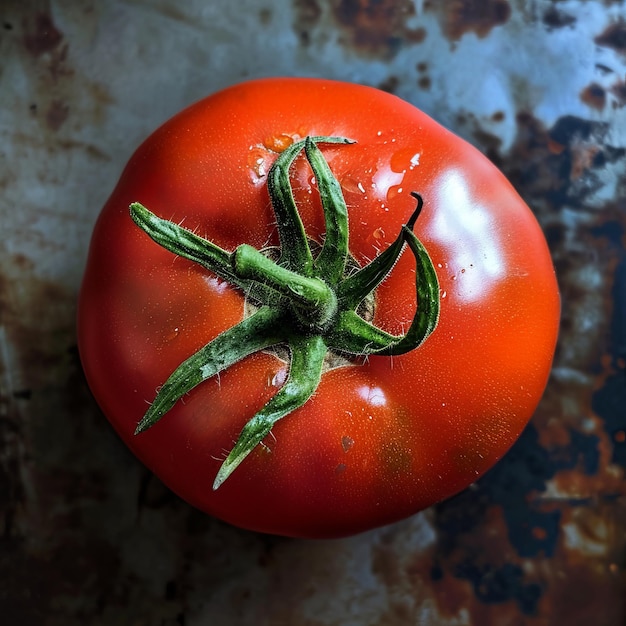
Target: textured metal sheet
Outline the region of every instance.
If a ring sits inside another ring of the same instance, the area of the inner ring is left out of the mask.
[[[0,554],[0,615],[7,624],[59,626],[83,625],[230,625],[383,626],[592,624],[618,626],[625,624],[626,485],[626,9],[623,2],[523,0],[361,0],[222,0],[4,1],[0,5]],[[98,412],[81,375],[74,333],[75,300],[93,222],[128,157],[143,138],[170,115],[196,99],[242,79],[279,74],[323,76],[380,86],[409,100],[482,149],[506,173],[537,214],[550,242],[563,295],[562,332],[550,385],[534,419],[510,453],[488,475],[460,495],[399,524],[341,541],[301,542],[246,533],[202,515],[178,500],[133,459]]]

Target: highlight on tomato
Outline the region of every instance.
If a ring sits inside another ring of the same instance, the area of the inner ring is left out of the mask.
[[[185,109],[154,132],[133,155],[95,225],[79,299],[78,328],[79,349],[88,383],[108,420],[137,457],[183,500],[229,523],[260,532],[311,538],[346,536],[402,519],[466,488],[505,454],[533,415],[547,383],[558,333],[560,300],[548,247],[535,217],[504,176],[481,153],[405,101],[371,87],[318,79],[277,78],[251,81],[230,87]]]

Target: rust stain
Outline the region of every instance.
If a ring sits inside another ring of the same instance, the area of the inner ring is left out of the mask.
[[[480,38],[486,37],[493,29],[506,23],[511,15],[511,6],[507,0],[445,0],[441,2],[428,2],[429,7],[438,11],[444,33],[450,40],[455,41],[459,39],[465,34],[472,32]]]
[[[322,7],[317,0],[295,0],[296,23],[295,28],[304,44],[310,43],[312,30],[322,25],[326,17],[331,18],[341,29],[345,35],[344,44],[360,54],[379,56],[387,58],[393,57],[403,45],[423,42],[427,33],[423,27],[408,26],[407,20],[415,15],[415,4],[409,0],[333,0],[330,4],[330,15],[326,16]]]
[[[556,29],[571,26],[577,22],[576,17],[573,16],[560,9],[554,5],[550,5],[543,14],[543,23],[550,29]]]
[[[428,35],[426,28],[415,23],[416,13],[415,3],[409,0],[333,0],[330,4],[331,18],[345,34],[345,45],[360,54],[393,58],[404,46],[422,43]],[[473,32],[480,38],[486,37],[492,29],[507,23],[511,14],[511,6],[507,0],[445,0],[441,2],[427,1],[423,5],[423,11],[437,12],[445,36],[452,41],[458,40],[466,33]],[[318,0],[294,0],[295,15],[295,29],[299,34],[304,45],[311,44],[313,31],[322,27],[328,17]],[[428,90],[428,80],[422,76],[420,87]]]
[[[600,46],[612,48],[617,52],[622,54],[626,54],[626,20],[621,19],[612,24],[593,40]]]
[[[102,123],[105,113],[113,102],[110,92],[106,86],[93,82],[92,78],[77,74],[71,63],[70,54],[70,43],[55,25],[48,12],[41,12],[22,20],[23,33],[15,49],[25,67],[31,86],[31,100],[25,105],[32,116],[41,122],[41,135],[47,138],[51,150],[65,146],[57,133],[66,123],[71,115],[75,124],[80,122],[95,125]],[[74,118],[72,101],[80,102],[81,114]],[[92,154],[98,156],[97,151]]]
[[[299,36],[300,40],[303,45],[309,45],[311,40],[311,32],[320,22],[323,13],[318,0],[293,0],[294,4],[294,10],[296,18],[294,27]]]
[[[65,122],[69,114],[69,106],[65,103],[58,100],[53,100],[50,105],[46,113],[46,123],[49,128],[54,131],[58,131]]]
[[[24,31],[23,42],[25,47],[33,56],[38,57],[57,49],[63,40],[63,34],[56,27],[51,17],[48,13],[39,13],[34,18],[34,23],[28,22],[24,24]]]
[[[389,44],[389,39],[401,24],[402,18],[415,12],[410,2],[397,2],[387,1],[373,2],[366,0],[336,0],[332,3],[333,13],[339,24],[344,27],[352,30],[355,44],[376,47]]]
[[[609,164],[626,157],[626,150],[612,145],[608,141],[606,124],[573,116],[564,116],[558,119],[551,129],[547,129],[530,114],[520,112],[517,116],[518,136],[510,155],[498,162],[516,188],[525,192],[527,199],[535,198],[535,207],[548,204],[558,209],[564,202],[581,209],[600,186],[596,173]]]
[[[612,85],[610,89],[611,94],[615,97],[615,106],[620,107],[620,108],[626,105],[626,81],[618,81]]]
[[[592,108],[600,111],[603,110],[606,105],[607,99],[607,94],[603,87],[593,82],[582,91],[580,97],[583,102]]]
[[[524,443],[512,449],[513,460],[507,458],[475,486],[473,493],[464,493],[436,507],[437,542],[433,552],[422,556],[412,569],[421,571],[430,562],[431,591],[434,595],[440,615],[450,618],[459,617],[462,610],[470,612],[469,623],[484,626],[500,626],[504,624],[593,623],[620,624],[624,608],[617,599],[621,597],[626,539],[623,529],[626,521],[626,496],[620,496],[621,500],[601,496],[583,500],[563,498],[555,501],[543,501],[540,495],[562,461],[540,447],[531,427]],[[567,597],[573,587],[579,589],[580,606],[572,606]],[[576,453],[573,445],[569,452]]]

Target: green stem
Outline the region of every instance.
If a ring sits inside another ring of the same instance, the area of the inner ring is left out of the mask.
[[[320,279],[306,277],[280,266],[251,246],[242,243],[235,251],[233,255],[233,267],[236,275],[241,278],[253,280],[273,289],[287,298],[292,306],[292,310],[306,321],[308,325],[315,325],[322,326],[331,320],[337,309],[337,301],[334,292]]]

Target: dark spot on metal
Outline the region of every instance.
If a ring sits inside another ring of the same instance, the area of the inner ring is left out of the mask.
[[[8,22],[3,22],[3,28],[8,31],[13,30],[13,26],[12,23]]]
[[[268,25],[271,21],[273,16],[273,12],[271,8],[266,7],[259,10],[259,22],[263,25]]]
[[[378,88],[389,93],[395,93],[399,85],[400,81],[397,76],[391,75],[384,81],[378,85]]]
[[[23,40],[24,46],[33,56],[38,57],[57,48],[63,40],[63,34],[56,28],[50,15],[46,13],[38,13],[34,19],[34,24],[26,24]]]
[[[609,243],[612,249],[621,253],[622,243],[626,228],[624,224],[616,219],[608,219],[600,224],[591,228],[590,232],[595,237],[602,240],[605,243]],[[624,308],[624,312],[626,315],[626,300],[623,304]]]
[[[623,221],[611,224],[605,224],[603,230],[595,233],[610,241],[615,254],[620,254],[613,277],[612,296],[613,306],[610,330],[610,340],[609,353],[611,357],[613,371],[608,376],[601,387],[592,396],[592,409],[605,423],[605,428],[612,438],[612,462],[626,469],[626,439],[619,434],[626,430],[626,317],[626,251],[623,246],[623,239],[626,228]]]
[[[427,36],[427,32],[425,28],[417,28],[413,29],[408,29],[404,32],[407,42],[416,44],[421,43],[425,40]]]
[[[610,87],[610,93],[616,98],[617,102],[617,106],[621,107],[626,105],[626,81],[619,81]]]
[[[611,48],[622,54],[626,54],[626,20],[620,20],[610,25],[602,34],[597,36],[594,40],[598,45]]]
[[[626,430],[626,381],[626,376],[623,370],[609,377],[601,388],[593,394],[592,406],[596,414],[604,420],[606,430],[612,438],[612,451],[611,462],[626,469],[626,442],[621,434]]]
[[[178,593],[178,585],[177,581],[173,580],[169,580],[166,584],[165,591],[164,595],[166,600],[173,600],[177,597]]]
[[[542,588],[537,583],[523,584],[524,574],[522,569],[519,565],[508,563],[496,568],[478,564],[473,560],[469,559],[457,565],[455,572],[457,578],[467,580],[472,584],[476,597],[485,604],[500,604],[512,600],[516,601],[523,615],[535,615],[537,606],[542,594]]]
[[[495,122],[500,122],[504,121],[505,117],[505,113],[501,111],[497,111],[492,115],[491,119]]]
[[[566,230],[562,224],[559,223],[555,224],[550,224],[544,227],[543,231],[547,241],[550,248],[553,249],[564,243]]]
[[[581,93],[580,97],[583,102],[594,109],[601,110],[606,106],[607,96],[606,92],[603,87],[602,87],[596,83],[593,83],[586,87]]]
[[[606,75],[614,73],[614,70],[607,66],[601,63],[596,63],[595,66],[596,69],[603,74]]]
[[[426,72],[428,68],[428,66],[426,62],[421,62],[417,64],[416,69],[421,73]]]
[[[418,79],[418,85],[421,89],[428,90],[432,85],[432,81],[430,77],[428,76],[423,76]]]
[[[608,127],[606,123],[573,116],[565,116],[558,119],[552,128],[547,129],[530,114],[521,113],[516,116],[518,133],[512,149],[506,159],[496,163],[500,167],[518,190],[523,190],[525,197],[531,206],[539,202],[556,210],[565,205],[583,209],[590,196],[603,186],[601,175],[606,164],[620,160],[626,153],[623,148],[611,146],[608,140]]]
[[[552,4],[545,12],[543,16],[543,23],[550,29],[555,29],[570,26],[576,23],[576,17],[566,13]]]
[[[590,434],[588,435],[572,429],[568,429],[570,440],[568,444],[563,446],[557,446],[549,451],[549,458],[556,471],[575,469],[587,475],[595,474],[599,470],[600,460],[599,439],[596,435]]]
[[[608,164],[620,161],[626,154],[626,148],[618,148],[608,145],[597,151],[593,158],[592,165],[595,168],[601,168]]]
[[[22,400],[30,400],[32,397],[32,390],[30,389],[21,389],[13,391],[13,396],[15,399]]]
[[[482,129],[477,129],[474,133],[475,139],[482,148],[485,153],[494,163],[498,163],[500,150],[501,150],[502,142],[501,138],[494,134],[488,132]]]
[[[606,129],[606,123],[599,126],[596,122],[569,115],[559,118],[549,133],[550,138],[554,141],[564,146],[570,144],[574,139],[583,140],[589,139],[594,129],[601,128]]]
[[[49,128],[54,131],[58,131],[66,120],[69,114],[69,106],[63,102],[57,100],[53,100],[50,105],[46,113],[46,123]]]
[[[319,4],[318,0],[294,0],[294,7],[296,18],[294,28],[298,35],[303,45],[309,45],[311,40],[311,30],[317,26],[322,16],[322,10]]]
[[[504,0],[446,0],[440,3],[433,3],[434,7],[440,12],[442,21],[443,31],[450,40],[456,41],[466,34],[472,32],[480,38],[486,37],[493,28],[505,24],[511,16],[511,7],[508,1]]]
[[[516,602],[521,612],[529,616],[536,612],[544,589],[536,581],[529,578],[514,559],[541,557],[549,558],[555,554],[560,534],[561,511],[557,508],[546,507],[530,496],[545,491],[547,481],[553,478],[558,469],[548,450],[540,445],[538,429],[531,424],[506,456],[470,490],[466,490],[457,496],[434,507],[438,532],[431,578],[439,581],[447,571],[455,578],[471,582],[475,596],[483,604],[497,604],[512,600]],[[483,529],[493,523],[496,509],[502,517],[508,531],[509,546],[488,544],[493,541]],[[490,551],[481,555],[481,549]],[[515,552],[507,556],[512,547]]]

